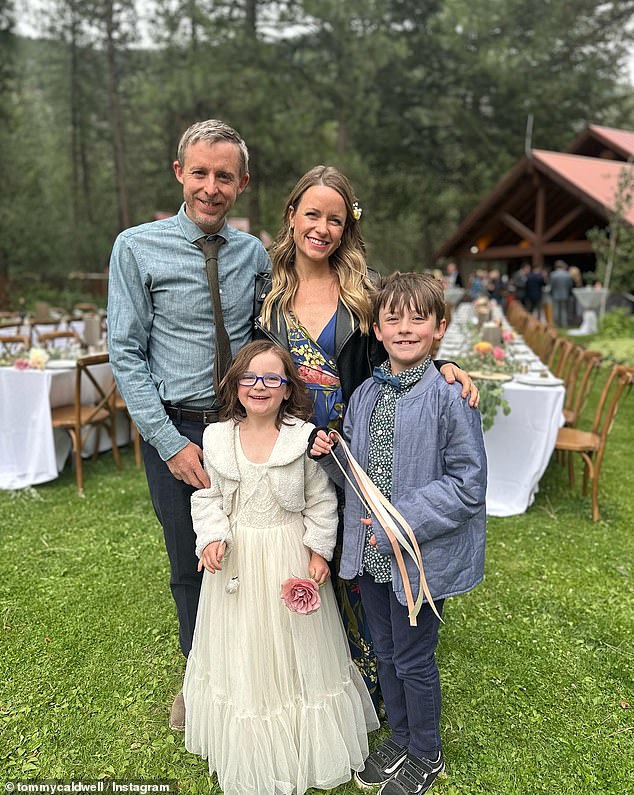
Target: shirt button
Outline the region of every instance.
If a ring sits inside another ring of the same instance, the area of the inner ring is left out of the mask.
[[[383,472],[382,468],[378,467],[380,468],[377,468],[377,473],[381,474]]]

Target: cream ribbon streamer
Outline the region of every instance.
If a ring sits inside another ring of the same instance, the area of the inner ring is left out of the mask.
[[[359,492],[332,450],[331,454],[351,487],[366,509],[377,517],[390,541],[403,582],[407,603],[410,626],[417,626],[416,618],[423,604],[423,596],[427,598],[430,607],[442,623],[442,619],[433,601],[425,576],[420,549],[413,530],[407,521],[381,492],[368,476],[351,453],[341,435],[336,431],[331,431],[328,436],[339,443],[356,482],[363,496]],[[418,597],[414,602],[411,585],[405,564],[402,549],[412,558],[418,570],[420,582]]]

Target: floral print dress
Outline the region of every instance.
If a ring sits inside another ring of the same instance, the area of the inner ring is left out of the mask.
[[[336,316],[335,312],[315,341],[305,328],[293,317],[288,329],[289,351],[299,374],[313,398],[313,413],[311,420],[317,427],[327,427],[337,430],[341,429],[345,409],[335,356],[335,338]],[[377,710],[379,693],[376,660],[369,630],[362,607],[357,583],[333,577],[333,584],[350,647],[352,657],[363,677]],[[338,490],[340,518],[338,540],[332,563],[333,575],[338,569],[341,551],[343,502],[343,492]]]

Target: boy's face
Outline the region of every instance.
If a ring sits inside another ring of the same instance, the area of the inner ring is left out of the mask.
[[[441,339],[445,331],[446,323],[445,318],[437,324],[435,314],[425,317],[412,308],[397,309],[393,312],[386,307],[382,307],[379,312],[378,324],[374,323],[374,331],[377,339],[383,343],[389,357],[392,373],[396,375],[423,362],[432,349],[434,342]]]

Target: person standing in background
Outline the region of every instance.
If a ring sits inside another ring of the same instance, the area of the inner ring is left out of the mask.
[[[562,260],[556,260],[554,269],[550,275],[551,298],[553,303],[554,317],[555,324],[559,327],[568,327],[569,323],[569,316],[568,314],[570,299],[572,295],[573,281],[568,269],[567,263]]]

